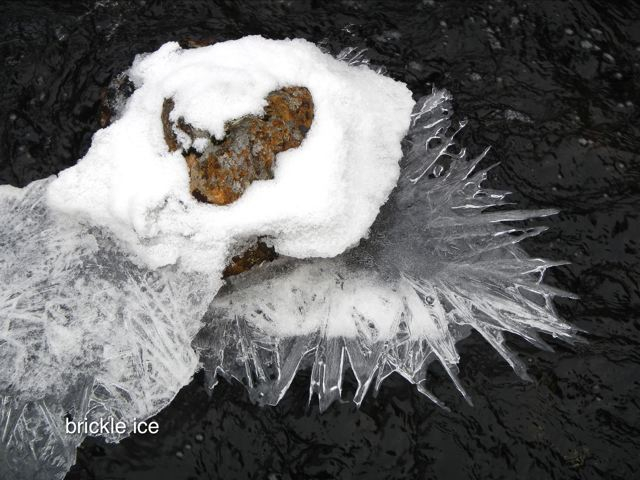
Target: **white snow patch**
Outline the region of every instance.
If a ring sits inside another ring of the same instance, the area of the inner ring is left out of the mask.
[[[49,206],[95,224],[107,227],[151,268],[181,262],[185,269],[221,273],[233,243],[259,236],[268,236],[279,253],[297,258],[335,256],[357,243],[366,233],[398,179],[402,139],[408,130],[413,101],[407,87],[364,66],[348,66],[305,40],[270,40],[255,36],[185,51],[172,41],[151,54],[138,56],[128,74],[137,87],[119,120],[95,134],[89,151],[77,165],[62,172],[48,189]],[[182,116],[191,124],[224,138],[224,122],[249,114],[262,114],[268,92],[287,86],[305,86],[311,91],[315,112],[313,124],[301,146],[278,154],[274,180],[254,182],[238,201],[225,207],[199,203],[190,195],[187,165],[180,152],[169,153],[164,140],[161,119],[162,100],[172,97],[176,103],[171,118]]]

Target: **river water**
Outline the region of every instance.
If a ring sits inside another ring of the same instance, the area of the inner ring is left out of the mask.
[[[534,382],[524,384],[477,334],[461,342],[461,378],[475,404],[467,405],[439,366],[431,366],[434,392],[451,407],[450,413],[436,406],[399,377],[386,381],[377,397],[369,396],[358,410],[348,401],[320,414],[314,402],[308,405],[308,372],[302,372],[277,408],[253,406],[241,385],[222,382],[210,396],[199,374],[157,418],[161,432],[154,436],[134,436],[115,446],[87,438],[67,479],[327,479],[412,478],[629,479],[640,471],[640,80],[640,3],[586,0],[508,1],[305,1],[249,2],[190,0],[86,1],[3,0],[0,10],[0,182],[21,186],[74,164],[86,150],[98,124],[101,94],[114,76],[128,67],[136,53],[155,50],[165,41],[223,41],[254,33],[274,38],[303,37],[336,52],[347,46],[364,47],[373,63],[386,66],[390,76],[407,83],[417,97],[430,92],[433,86],[448,88],[454,96],[457,117],[470,120],[461,141],[474,153],[491,144],[490,162],[501,162],[489,175],[492,186],[509,190],[520,207],[562,209],[560,214],[544,220],[550,231],[523,244],[531,255],[572,262],[548,273],[546,282],[577,294],[581,299],[556,302],[562,316],[585,331],[586,344],[570,346],[549,339],[556,352],[542,352],[513,337],[508,342],[527,364]],[[353,391],[355,381],[347,379],[347,390]]]

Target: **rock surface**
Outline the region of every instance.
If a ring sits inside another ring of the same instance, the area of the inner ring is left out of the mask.
[[[261,263],[275,260],[278,256],[274,248],[269,246],[259,239],[256,244],[246,250],[240,255],[232,257],[231,263],[227,266],[223,272],[223,278],[227,278],[244,272]]]
[[[302,142],[313,121],[314,111],[313,101],[309,89],[302,87],[286,87],[269,93],[264,116],[248,115],[225,124],[226,137],[220,141],[216,139],[208,132],[191,126],[181,117],[174,122],[170,118],[175,105],[171,97],[164,100],[161,116],[165,141],[170,151],[176,151],[182,147],[179,140],[178,133],[184,138],[188,138],[189,148],[182,148],[183,154],[189,169],[191,194],[200,201],[218,205],[227,205],[238,199],[253,181],[272,179],[276,156],[279,152],[298,147]],[[233,258],[223,273],[224,278],[242,273],[261,263],[274,260],[277,256],[275,250],[259,240],[255,245]],[[201,145],[201,149],[190,148],[196,142]]]
[[[267,180],[273,178],[273,169],[277,153],[300,146],[313,120],[313,101],[309,90],[303,87],[286,87],[270,93],[267,97],[267,104],[264,116],[249,115],[229,122],[225,125],[226,136],[222,141],[218,141],[207,132],[193,127],[180,118],[174,122],[169,118],[175,104],[172,99],[165,99],[162,111],[162,118],[165,140],[170,151],[176,151],[180,146],[177,133],[183,133],[190,139],[192,146],[195,141],[204,146],[197,151],[191,147],[184,153],[190,174],[190,186],[192,194],[201,201],[218,205],[225,205],[237,200],[251,183],[256,180]]]

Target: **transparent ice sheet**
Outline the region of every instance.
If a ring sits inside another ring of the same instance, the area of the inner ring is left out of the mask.
[[[133,418],[144,419],[160,411],[191,378],[197,365],[197,357],[190,346],[216,285],[211,279],[169,268],[150,271],[136,265],[108,234],[52,214],[45,206],[44,195],[50,178],[33,183],[21,190],[3,187],[0,197],[0,355],[0,478],[61,479],[75,459],[75,449],[85,436],[65,434],[65,417],[92,420],[111,417],[124,420],[130,427]],[[106,440],[117,441],[121,436],[109,435]]]

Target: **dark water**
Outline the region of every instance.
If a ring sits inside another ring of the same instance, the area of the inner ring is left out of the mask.
[[[77,463],[66,479],[183,479],[416,478],[635,479],[640,469],[640,93],[640,4],[636,2],[580,1],[429,1],[369,2],[353,0],[257,3],[170,0],[80,2],[32,0],[2,0],[0,7],[0,182],[21,186],[70,166],[85,152],[97,125],[101,92],[113,76],[127,68],[136,53],[154,50],[167,40],[222,41],[256,33],[275,38],[293,36],[323,42],[334,52],[345,46],[367,46],[369,56],[419,95],[429,92],[432,84],[452,90],[458,116],[470,119],[463,141],[475,151],[492,144],[491,161],[502,162],[490,178],[494,186],[509,189],[519,204],[530,208],[559,207],[563,213],[547,220],[549,232],[524,244],[530,254],[573,262],[548,274],[548,282],[579,294],[581,300],[557,302],[562,316],[586,331],[589,344],[572,347],[551,340],[556,352],[541,352],[512,337],[510,343],[527,363],[534,383],[522,383],[488,345],[475,335],[461,343],[461,377],[476,405],[467,406],[441,370],[433,368],[434,391],[452,408],[450,413],[435,406],[399,377],[387,380],[377,398],[369,396],[358,411],[350,403],[336,404],[323,414],[307,404],[308,375],[301,374],[279,406],[265,409],[252,405],[241,385],[221,384],[209,398],[199,375],[159,417],[159,435],[132,437],[115,446],[89,439],[79,449]]]

